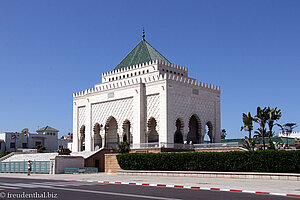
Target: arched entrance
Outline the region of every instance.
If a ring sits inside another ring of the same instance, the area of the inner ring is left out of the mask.
[[[174,143],[183,143],[183,131],[182,131],[184,126],[182,120],[178,119],[176,121],[176,130],[174,136]]]
[[[204,142],[208,143],[212,143],[213,141],[213,127],[211,122],[209,121],[208,121],[205,126],[205,131]]]
[[[191,143],[196,144],[200,143],[200,137],[201,123],[199,117],[196,115],[192,115],[189,121],[189,131],[187,135],[187,139],[188,143]]]
[[[129,120],[125,120],[122,127],[123,129],[123,141],[126,142],[130,142],[128,143],[132,144],[132,139],[133,141],[131,131],[131,125]]]
[[[94,132],[94,138],[93,136],[94,140],[94,149],[95,151],[101,148],[102,146],[102,138],[100,134],[100,125],[97,123],[96,123],[93,130]]]
[[[148,143],[160,142],[159,141],[159,136],[157,131],[156,130],[157,123],[155,119],[155,117],[154,119],[153,117],[149,119],[148,122],[148,135],[147,133],[148,139]]]
[[[80,133],[79,142],[80,146],[78,147],[80,147],[80,151],[84,151],[85,149],[85,127],[83,124],[80,129]]]
[[[119,139],[119,137],[117,131],[117,127],[118,127],[116,119],[114,117],[110,117],[107,121],[106,125],[105,126],[105,135],[106,147],[109,148],[116,149],[118,145]]]

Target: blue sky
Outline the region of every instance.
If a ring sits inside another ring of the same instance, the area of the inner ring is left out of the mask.
[[[300,98],[300,1],[278,1],[274,0],[254,1],[215,1],[211,0],[203,1],[118,1],[34,0],[0,0],[0,131],[20,131],[27,126],[32,133],[39,127],[49,125],[60,130],[61,135],[72,131],[72,93],[93,87],[93,85],[100,82],[101,73],[112,70],[141,39],[143,25],[146,31],[146,40],[173,63],[188,67],[190,76],[202,81],[221,86],[222,127],[227,130],[229,138],[243,137],[248,134],[240,132],[242,113],[250,111],[254,114],[257,106],[276,106],[282,110],[283,116],[279,123],[294,122],[299,124]]]

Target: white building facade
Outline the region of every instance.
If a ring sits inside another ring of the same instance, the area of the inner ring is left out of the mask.
[[[3,142],[2,143],[3,147],[2,147],[1,151],[7,150],[8,151],[13,151],[23,149],[31,149],[37,145],[41,145],[47,149],[45,150],[49,150],[54,151],[58,150],[58,133],[59,131],[48,126],[47,126],[37,130],[37,134],[33,134],[28,132],[23,133],[15,132],[8,132],[0,133],[0,138]]]
[[[292,132],[288,134],[284,133],[280,132],[282,133],[279,133],[279,137],[283,137],[296,138],[300,139],[300,131],[296,132]]]
[[[102,83],[96,84],[94,88],[73,94],[73,152],[84,151],[93,151],[103,147],[110,148],[115,148],[120,141],[127,141],[135,146],[154,143],[167,145],[179,143],[190,143],[194,144],[203,143],[205,134],[209,136],[211,142],[220,142],[220,87],[198,81],[192,78],[188,77],[188,68],[172,64],[143,39],[122,61],[113,71],[102,74]]]
[[[58,149],[64,148],[63,149],[69,148],[67,149],[72,150],[72,145],[73,141],[69,139],[65,139],[61,138],[59,139],[58,140]]]

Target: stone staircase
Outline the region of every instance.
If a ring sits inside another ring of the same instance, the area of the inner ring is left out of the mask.
[[[16,152],[12,152],[0,158],[0,162],[14,155],[15,155]]]
[[[12,152],[7,155],[0,158],[0,162],[4,161],[4,160],[8,159],[13,156],[19,154],[33,154],[33,152]]]
[[[77,152],[73,152],[72,151],[71,156],[81,156],[85,158],[83,159],[86,159],[93,155],[93,154],[97,153],[103,149],[105,148],[101,148],[95,151],[89,151]]]
[[[54,157],[58,155],[58,153],[24,153],[20,154],[15,154],[4,160],[2,162],[19,161],[26,161],[30,160],[35,161],[50,161],[50,158]]]
[[[59,155],[57,154],[59,153],[35,153],[29,152],[31,153],[19,152],[13,152],[1,158],[0,162],[21,161],[26,161],[30,160],[35,161],[50,161],[50,158],[52,158]],[[98,152],[102,150],[104,148],[102,148],[96,151],[92,151],[76,152],[71,153],[71,156],[81,156],[85,159],[89,158],[89,157]]]

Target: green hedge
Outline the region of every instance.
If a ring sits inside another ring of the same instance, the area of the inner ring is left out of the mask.
[[[225,171],[229,172],[233,171],[240,172],[277,172],[300,173],[300,151],[283,151],[279,152],[274,150],[267,150],[265,151],[246,151],[238,152],[240,151],[226,152],[199,152],[177,153],[151,153],[147,154],[143,153],[134,153],[117,155],[118,162],[121,168],[127,170],[154,170],[177,171]]]

